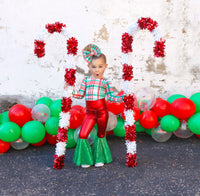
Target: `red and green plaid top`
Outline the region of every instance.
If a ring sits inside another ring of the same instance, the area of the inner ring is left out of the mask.
[[[79,91],[73,92],[73,97],[76,98],[81,99],[85,96],[85,100],[90,101],[98,100],[104,98],[107,94],[107,98],[111,101],[119,102],[123,102],[123,98],[120,96],[115,96],[113,90],[111,86],[111,82],[106,79],[107,78],[98,79],[94,79],[90,77],[85,77],[82,82]]]

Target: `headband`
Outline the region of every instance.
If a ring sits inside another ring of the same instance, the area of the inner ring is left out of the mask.
[[[95,56],[100,56],[101,55],[101,51],[99,47],[93,44],[91,46],[91,51],[90,52],[86,50],[83,51],[83,58],[85,59],[87,63],[90,63],[92,61],[92,57]]]

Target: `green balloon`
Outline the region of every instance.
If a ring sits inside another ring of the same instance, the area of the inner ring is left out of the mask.
[[[200,113],[197,113],[195,114],[189,118],[188,123],[188,127],[191,131],[192,132],[195,134],[200,135]]]
[[[163,130],[167,132],[171,132],[175,131],[179,128],[180,124],[179,119],[177,118],[172,115],[167,115],[163,117],[160,122],[161,128]]]
[[[6,122],[10,122],[9,117],[8,115],[9,111],[7,111],[0,114],[0,124],[2,124]]]
[[[59,125],[59,118],[57,117],[50,117],[45,123],[45,128],[48,134],[49,133],[51,135],[57,135],[58,132],[57,132]]]
[[[146,133],[151,136],[151,130],[153,129],[145,129],[145,133]]]
[[[61,111],[61,99],[57,99],[59,100],[55,100],[52,104],[51,102],[50,108],[49,106],[51,112],[51,116],[59,117],[59,115]]]
[[[67,141],[66,145],[67,143],[66,148],[70,149],[68,148],[72,148],[76,146],[76,142],[74,138],[74,135],[75,129],[68,129],[68,137]]]
[[[41,98],[37,100],[36,105],[39,104],[44,104],[48,106],[49,107],[53,102],[53,100],[48,97],[41,97]]]
[[[117,120],[117,124],[115,128],[113,130],[114,134],[119,137],[125,137],[125,134],[124,121],[122,117],[118,117]]]
[[[171,96],[166,100],[171,104],[174,100],[175,100],[179,98],[185,98],[185,96],[180,94],[175,94]]]
[[[193,101],[196,107],[195,113],[196,113],[200,112],[200,92],[198,93],[196,93],[191,96],[190,99],[191,100]]]
[[[15,123],[13,122],[6,122],[1,125],[0,126],[0,139],[6,142],[12,142],[16,140],[20,137],[21,131],[20,127]]]
[[[139,120],[135,122],[136,128],[136,132],[140,132],[144,131],[144,129],[139,122]]]
[[[37,143],[41,141],[42,141],[42,140],[45,136],[45,129],[42,123],[38,121],[31,121],[27,122],[22,128],[22,132],[21,135],[23,140],[29,143]]]

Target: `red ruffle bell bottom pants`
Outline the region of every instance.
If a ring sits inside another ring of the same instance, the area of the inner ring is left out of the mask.
[[[79,135],[79,138],[83,139],[87,139],[91,131],[96,123],[97,123],[97,135],[99,138],[103,138],[105,135],[106,128],[108,120],[108,114],[107,105],[105,100],[104,98],[99,100],[93,101],[86,101],[86,115],[83,122]]]

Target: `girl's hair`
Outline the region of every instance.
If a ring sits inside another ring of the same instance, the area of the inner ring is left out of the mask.
[[[90,63],[88,64],[91,64],[93,60],[101,58],[105,61],[106,64],[107,60],[106,62],[106,57],[102,52],[101,54],[97,56],[97,55],[92,56],[92,59]],[[86,51],[91,52],[91,48],[93,45],[94,44],[89,44],[85,47],[84,48],[82,51]]]

